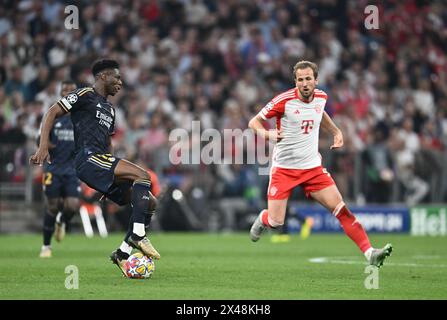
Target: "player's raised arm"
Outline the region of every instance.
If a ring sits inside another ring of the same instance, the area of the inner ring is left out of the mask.
[[[50,107],[49,109],[45,114],[43,118],[42,123],[39,145],[35,153],[31,156],[29,161],[31,164],[35,164],[42,165],[46,161],[51,164],[51,160],[49,157],[49,153],[48,151],[50,146],[49,135],[52,127],[53,127],[55,119],[65,114],[65,112],[57,103]]]
[[[333,149],[342,147],[344,143],[343,140],[343,135],[341,131],[335,124],[327,113],[324,111],[321,124],[321,128],[322,128],[326,131],[330,132],[334,137],[334,142],[330,149]]]

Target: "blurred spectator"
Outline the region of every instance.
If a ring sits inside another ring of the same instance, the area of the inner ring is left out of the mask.
[[[5,93],[8,95],[12,95],[13,91],[18,91],[23,96],[25,100],[28,98],[28,89],[23,80],[23,77],[22,68],[17,66],[12,68],[11,73],[11,77],[4,83]]]
[[[397,167],[398,177],[405,189],[405,202],[409,205],[414,205],[420,202],[427,194],[429,190],[428,183],[420,177],[416,175],[416,166],[415,168],[416,155],[420,149],[420,145],[419,138],[413,130],[413,122],[411,118],[405,118],[401,129],[394,129],[391,142],[393,147],[392,148],[395,155]]]
[[[23,130],[26,126],[27,119],[27,115],[26,114],[22,114],[17,117],[16,125],[8,129],[4,130],[0,141],[1,143],[10,144],[22,145],[27,141],[27,137]]]
[[[420,79],[418,82],[417,88],[414,92],[413,95],[416,107],[424,117],[433,118],[435,115],[435,111],[434,98],[432,93],[431,93],[429,80],[425,79]]]
[[[393,163],[392,156],[387,143],[388,128],[383,123],[374,128],[372,138],[363,153],[366,172],[366,201],[373,203],[385,203],[390,202],[392,194],[392,183],[394,179]]]
[[[30,100],[34,100],[37,94],[42,91],[46,88],[49,82],[49,69],[45,64],[44,66],[43,64],[38,67],[37,71],[37,75],[35,79],[30,82],[28,86],[29,88],[29,94]]]

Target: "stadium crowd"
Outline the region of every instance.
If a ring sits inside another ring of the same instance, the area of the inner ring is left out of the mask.
[[[69,77],[81,86],[87,86],[94,82],[89,67],[101,56],[120,61],[124,89],[111,99],[117,107],[116,133],[113,139],[115,154],[130,159],[154,170],[164,185],[177,187],[187,193],[199,186],[208,198],[246,197],[254,207],[264,200],[268,176],[258,175],[258,166],[243,164],[173,164],[170,158],[171,147],[177,142],[168,138],[174,129],[182,128],[190,134],[186,146],[191,152],[208,143],[193,135],[193,121],[200,121],[200,129],[247,129],[248,120],[277,94],[294,86],[292,67],[299,59],[311,60],[319,64],[319,88],[327,92],[329,97],[326,109],[344,133],[345,147],[338,151],[329,151],[330,135],[321,135],[321,154],[341,191],[349,200],[383,203],[398,201],[410,204],[432,201],[447,201],[447,173],[445,167],[447,135],[447,5],[442,1],[379,1],[379,29],[366,29],[364,9],[371,1],[303,0],[231,0],[221,1],[201,0],[65,1],[47,0],[2,1],[0,11],[0,144],[27,144],[33,150],[43,112],[57,100],[61,81]],[[17,181],[23,180],[28,157],[15,154],[15,168],[1,178]],[[224,145],[222,158],[248,153],[262,142]],[[79,10],[79,29],[67,29],[65,6],[75,4]],[[35,168],[36,181],[40,170]]]

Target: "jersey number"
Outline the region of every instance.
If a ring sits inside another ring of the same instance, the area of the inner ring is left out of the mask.
[[[48,172],[44,174],[43,179],[43,184],[46,185],[51,185],[52,183],[52,173],[50,172]]]
[[[314,121],[315,120],[303,120],[301,125],[301,129],[304,130],[304,134],[309,134],[312,129],[313,129]]]

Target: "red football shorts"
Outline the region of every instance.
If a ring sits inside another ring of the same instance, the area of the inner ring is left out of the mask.
[[[268,200],[280,200],[289,198],[289,197],[294,187],[302,186],[307,198],[311,197],[309,193],[318,191],[335,184],[335,182],[325,168],[320,166],[310,169],[290,169],[275,167],[271,170],[269,186],[267,192]]]

